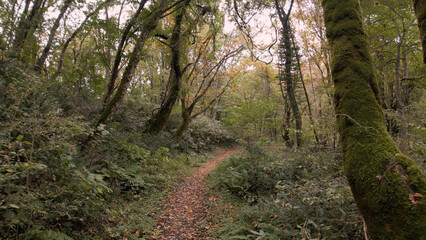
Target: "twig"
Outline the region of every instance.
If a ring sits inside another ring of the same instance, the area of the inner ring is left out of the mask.
[[[363,126],[350,116],[346,114],[336,114],[336,116],[344,116],[346,117],[358,126],[363,128],[366,129],[366,130],[371,128],[372,129],[376,131],[376,133],[379,133],[379,131],[373,127],[365,126]]]

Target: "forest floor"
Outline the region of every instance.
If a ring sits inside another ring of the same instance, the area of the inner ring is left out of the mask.
[[[157,224],[158,235],[155,239],[179,240],[180,239],[212,239],[207,236],[208,230],[210,226],[208,219],[209,213],[205,203],[210,200],[207,196],[207,187],[204,179],[211,170],[221,161],[238,151],[238,149],[232,149],[224,152],[218,157],[210,161],[203,166],[195,170],[192,175],[185,178],[181,184],[169,194],[167,202],[164,203],[163,211],[159,216],[159,220]]]

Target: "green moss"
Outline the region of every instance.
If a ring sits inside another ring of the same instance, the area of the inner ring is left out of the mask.
[[[370,239],[421,239],[426,238],[426,216],[425,199],[412,200],[415,193],[425,195],[426,178],[424,174],[411,159],[401,154],[396,145],[388,134],[386,128],[383,111],[380,105],[377,82],[373,66],[366,34],[362,25],[361,13],[358,0],[341,1],[337,0],[324,0],[323,4],[328,38],[332,49],[332,73],[335,84],[335,93],[337,120],[338,127],[341,137],[345,173],[347,177],[357,204],[366,222]]]

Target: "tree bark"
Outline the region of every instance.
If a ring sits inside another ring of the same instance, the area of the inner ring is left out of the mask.
[[[426,239],[426,202],[423,196],[426,194],[426,176],[413,160],[403,155],[387,132],[383,109],[381,108],[374,67],[369,48],[369,44],[362,20],[359,0],[323,0],[324,15],[329,43],[332,51],[332,75],[335,86],[335,99],[337,121],[344,163],[344,170],[356,202],[367,226],[369,239]]]
[[[286,57],[285,77],[286,85],[286,89],[288,96],[291,110],[292,108],[293,117],[295,118],[296,130],[296,144],[298,148],[302,146],[301,132],[302,134],[302,123],[301,114],[297,102],[295,94],[295,88],[294,90],[295,83],[293,78],[293,74],[291,73],[292,63],[292,50],[290,41],[290,37],[291,31],[290,33],[289,25],[285,26],[287,27],[283,27],[284,30],[288,30],[284,34],[284,43],[286,50],[285,59]]]
[[[168,95],[165,102],[161,106],[153,118],[149,121],[147,126],[145,132],[149,133],[158,134],[165,126],[169,118],[174,105],[179,96],[181,86],[182,78],[182,69],[180,61],[181,55],[182,54],[181,47],[182,23],[185,12],[185,8],[189,5],[190,0],[186,0],[182,8],[180,13],[176,15],[175,24],[174,28],[172,33],[170,45],[172,53],[171,68],[169,80],[170,87]]]
[[[284,102],[284,121],[281,127],[281,135],[287,147],[292,148],[293,146],[293,141],[291,141],[289,132],[291,115],[290,107],[289,107],[287,95],[286,97],[284,89],[282,82],[280,80],[279,85],[280,83],[280,88]]]
[[[423,0],[413,0],[414,4],[415,13],[417,17],[418,21],[418,27],[420,31],[420,38],[423,50],[423,61],[426,65],[426,2]]]
[[[60,22],[68,9],[70,7],[74,0],[66,0],[63,5],[57,18],[56,18],[49,35],[48,41],[45,46],[42,53],[35,66],[34,69],[36,72],[40,73],[43,67],[48,56],[50,50],[52,46],[54,38],[55,38],[58,27],[59,29]]]

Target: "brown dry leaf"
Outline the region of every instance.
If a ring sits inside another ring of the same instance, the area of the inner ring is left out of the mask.
[[[415,193],[413,196],[414,198],[418,198],[419,199],[423,198],[423,195],[419,193]]]
[[[416,194],[409,194],[409,198],[412,203],[412,204],[416,205],[423,197],[423,195],[419,193],[414,193]]]
[[[191,176],[187,177],[180,186],[173,190],[169,197],[169,201],[165,203],[164,210],[160,215],[157,227],[159,234],[158,239],[205,239],[204,236],[206,233],[205,229],[209,229],[204,224],[212,224],[205,221],[209,213],[206,207],[206,201],[216,201],[215,196],[207,196],[205,189],[205,184],[204,177],[213,169],[215,165],[228,156],[237,150],[231,150],[224,153],[219,157],[208,163],[202,167]]]

